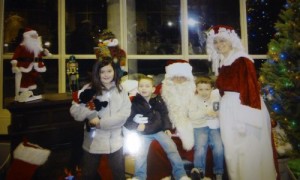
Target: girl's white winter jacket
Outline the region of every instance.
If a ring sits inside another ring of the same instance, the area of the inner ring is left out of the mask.
[[[95,97],[101,101],[108,101],[108,106],[104,107],[99,111],[93,110],[88,109],[84,104],[78,104],[73,102],[71,107],[70,112],[76,121],[83,121],[87,119],[91,120],[97,116],[100,118],[100,128],[92,129],[90,132],[84,131],[83,149],[91,153],[100,154],[107,154],[115,152],[120,149],[123,145],[123,141],[122,128],[124,124],[129,116],[131,111],[131,103],[127,93],[124,89],[119,93],[117,88],[114,86],[107,91],[103,91],[103,95]]]

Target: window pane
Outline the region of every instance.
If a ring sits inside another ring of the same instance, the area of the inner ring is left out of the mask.
[[[252,54],[266,54],[268,50],[267,44],[268,44],[270,40],[274,37],[275,32],[274,24],[277,20],[278,16],[278,14],[286,1],[287,0],[280,0],[275,3],[269,3],[269,1],[247,1],[247,19],[248,31],[249,53]]]
[[[68,54],[93,54],[93,47],[97,46],[98,40],[99,29],[100,30],[107,28],[107,4],[106,0],[84,0],[86,1],[78,0],[66,0],[66,49]]]
[[[128,13],[127,15],[128,27],[127,25],[128,33],[128,54],[181,54],[181,43],[180,20],[180,0],[142,0],[144,1],[136,0],[127,0],[127,9]]]
[[[58,30],[57,17],[57,1],[49,0],[42,0],[44,1],[36,0],[21,0],[23,1],[15,0],[5,1],[4,26],[4,53],[9,53],[14,51],[16,47],[22,40],[22,35],[24,31],[24,28],[30,28],[36,30],[41,37],[43,47],[48,48],[50,52],[54,53],[58,52],[57,47],[58,49],[57,41],[58,43],[57,28]]]
[[[211,64],[212,63],[207,60],[194,60],[194,59],[189,61],[191,65],[193,68],[193,75],[196,76],[206,75],[210,75]]]
[[[12,69],[11,64],[9,59],[3,61],[3,95],[4,99],[8,97],[14,97],[15,95],[15,76],[12,72]]]
[[[49,60],[44,60],[44,62],[47,68],[46,72],[42,73],[41,74],[44,85],[44,89],[45,93],[58,93],[58,60],[56,59],[51,59]]]
[[[135,74],[140,73],[146,75],[153,75],[157,76],[164,75],[165,73],[165,68],[167,64],[168,66],[170,60],[152,60],[146,59],[148,60],[134,59],[130,59],[128,62],[129,70],[129,74]],[[192,72],[195,76],[200,75],[208,75],[210,71],[211,63],[206,60],[190,60],[189,62],[193,68]]]
[[[188,16],[189,22],[188,20],[189,27],[188,25],[189,33],[189,54],[205,54],[205,46],[206,37],[205,33],[209,27],[216,25],[227,25],[232,26],[238,33],[240,30],[240,17],[239,0],[230,0],[226,1],[222,0],[213,0],[215,1],[207,0],[188,0]]]

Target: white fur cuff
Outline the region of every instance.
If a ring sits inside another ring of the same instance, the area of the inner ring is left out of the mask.
[[[16,149],[14,151],[14,158],[17,159],[21,160],[28,163],[36,165],[40,165],[44,164],[47,160],[50,154],[50,150],[46,149],[38,148],[40,147],[35,148],[35,147],[24,146],[23,143],[20,143]]]

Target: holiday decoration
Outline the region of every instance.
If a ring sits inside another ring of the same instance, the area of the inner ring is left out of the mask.
[[[124,71],[126,64],[126,54],[124,50],[119,47],[119,42],[115,35],[110,31],[111,30],[106,29],[102,31],[99,36],[99,42],[98,47],[94,49],[98,60],[102,58],[99,57],[105,56],[103,57],[108,56],[112,58],[114,63],[115,63],[117,71],[118,71],[118,76],[121,77],[127,74],[125,70]],[[109,53],[107,50],[108,47]]]
[[[50,56],[51,54],[47,49],[43,49],[37,32],[34,30],[27,28],[23,34],[23,40],[16,49],[13,56],[11,61],[12,67],[12,71],[15,75],[15,100],[21,102],[25,102],[43,98],[41,95],[43,92],[43,88],[42,90],[43,85],[40,74],[46,71],[46,67],[43,61],[42,56]]]
[[[47,160],[50,154],[50,150],[41,148],[41,147],[35,144],[32,144],[28,142],[21,142],[14,151],[13,153],[13,157],[14,159],[10,168],[8,171],[7,175],[6,180],[31,180],[33,175],[39,166],[43,165]]]
[[[300,83],[299,79],[300,71],[300,50],[298,43],[300,40],[300,31],[299,27],[294,25],[300,23],[300,0],[296,0],[292,1],[288,0],[284,8],[279,15],[279,19],[275,24],[275,29],[278,31],[268,45],[268,60],[262,65],[260,73],[260,80],[263,88],[262,93],[270,112],[271,118],[281,126],[273,128],[274,140],[279,157],[285,155],[289,148],[286,147],[287,143],[293,144],[293,155],[300,156],[300,128],[299,123],[300,115],[299,111],[300,107]]]
[[[75,56],[72,55],[67,62],[67,73],[69,84],[69,88],[71,92],[77,91],[79,89],[79,85],[78,81],[79,77],[78,68],[78,62],[76,60]]]
[[[290,152],[291,154],[292,146],[291,144],[290,144],[285,132],[276,121],[272,121],[272,130],[275,146],[276,149],[278,154],[280,157],[285,156],[287,156]]]
[[[73,99],[76,103],[81,103],[85,104],[85,106],[91,110],[101,111],[102,107],[106,107],[108,103],[107,101],[100,101],[100,100],[96,98],[96,91],[93,89],[83,89],[85,90],[76,91],[72,93]],[[91,128],[91,126],[87,119],[85,122],[86,126],[86,130],[89,132]]]

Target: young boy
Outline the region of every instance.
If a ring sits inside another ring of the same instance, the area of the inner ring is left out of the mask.
[[[202,178],[205,174],[206,162],[206,157],[208,146],[210,146],[212,150],[213,158],[213,165],[214,163],[213,171],[216,176],[216,180],[221,180],[224,170],[223,166],[224,160],[224,153],[223,146],[220,134],[219,122],[218,118],[219,102],[220,97],[217,90],[213,90],[213,82],[210,78],[206,77],[198,77],[196,80],[196,91],[195,98],[193,98],[192,105],[189,111],[189,117],[191,121],[194,128],[195,147],[194,148],[194,167],[191,172],[192,179],[198,179]]]
[[[186,174],[182,160],[178,152],[175,144],[172,140],[169,135],[170,134],[169,129],[171,129],[171,124],[166,106],[164,102],[160,96],[152,97],[153,92],[155,91],[154,82],[152,78],[146,76],[140,78],[138,82],[138,92],[132,100],[131,114],[126,123],[125,122],[125,127],[130,130],[136,130],[140,134],[141,142],[142,142],[141,147],[136,156],[135,167],[134,179],[142,180],[146,180],[147,176],[147,157],[150,144],[153,140],[157,140],[160,144],[166,153],[171,163],[172,167],[172,171],[173,175],[176,180],[185,180],[189,179]]]

